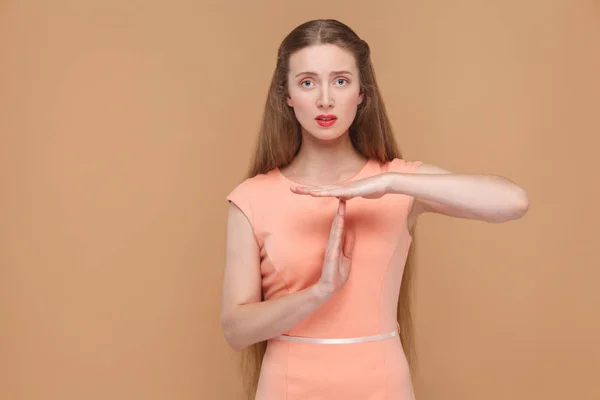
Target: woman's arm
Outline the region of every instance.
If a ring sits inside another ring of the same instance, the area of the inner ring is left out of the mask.
[[[407,174],[388,172],[386,192],[406,194],[415,198],[409,217],[409,223],[422,213],[431,212],[461,218],[475,219],[490,222],[504,222],[521,218],[528,211],[529,203],[526,191],[506,178],[500,176],[477,174],[454,174],[444,169],[428,164],[420,164],[414,174]]]
[[[242,211],[231,203],[228,215],[226,258],[223,286],[221,314],[221,322],[226,341],[234,350],[239,351],[252,344],[276,337],[288,331],[327,301],[332,296],[327,291],[316,285],[275,300],[261,301],[261,277],[259,255],[259,249],[250,223]]]

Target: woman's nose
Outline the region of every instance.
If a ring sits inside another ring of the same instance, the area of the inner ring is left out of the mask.
[[[333,99],[328,90],[322,90],[320,95],[317,101],[317,104],[319,108],[326,108],[333,107],[335,103],[334,99]]]

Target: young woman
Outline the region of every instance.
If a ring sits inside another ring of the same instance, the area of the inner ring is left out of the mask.
[[[256,152],[247,178],[230,193],[221,319],[225,338],[234,350],[250,350],[251,384],[248,395],[260,400],[357,399],[414,399],[408,360],[410,356],[410,317],[407,287],[411,273],[405,268],[412,241],[411,231],[419,215],[428,212],[499,223],[520,218],[528,208],[527,192],[504,177],[475,174],[455,174],[434,165],[401,159],[375,78],[369,47],[349,27],[335,20],[314,20],[298,26],[282,42],[268,96]]]

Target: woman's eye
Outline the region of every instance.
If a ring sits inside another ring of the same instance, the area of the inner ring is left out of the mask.
[[[308,80],[307,80],[300,82],[300,85],[306,88],[309,88],[313,86],[313,82]],[[348,83],[348,80],[343,78],[338,78],[340,79],[336,79],[335,82],[337,85],[342,86]]]

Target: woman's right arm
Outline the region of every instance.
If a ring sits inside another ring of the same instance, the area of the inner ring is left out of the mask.
[[[231,202],[228,213],[226,255],[221,308],[221,323],[226,341],[234,350],[239,351],[255,343],[276,337],[288,331],[327,301],[334,294],[326,285],[316,284],[305,289],[274,300],[261,301],[261,279],[259,249],[250,223],[244,213]]]

